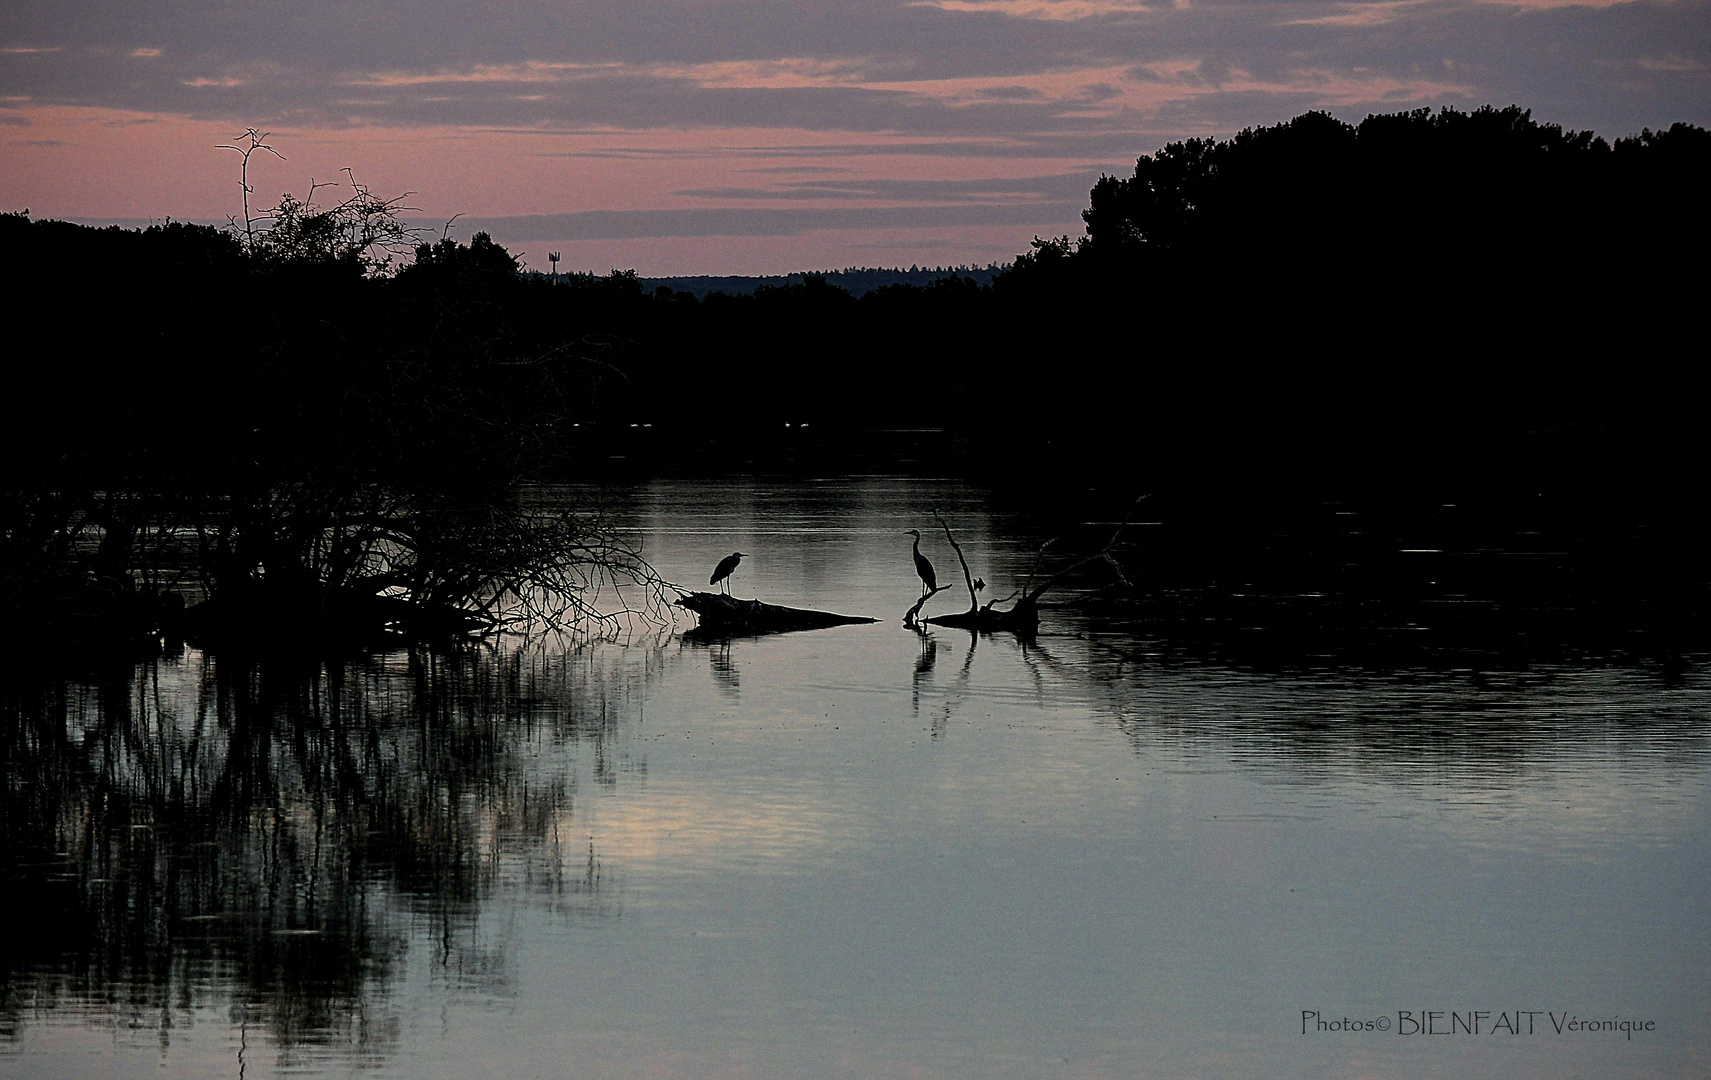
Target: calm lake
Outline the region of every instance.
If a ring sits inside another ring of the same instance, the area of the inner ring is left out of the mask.
[[[11,1077],[570,1077],[605,1080],[1473,1077],[1705,1077],[1711,1068],[1711,662],[1591,648],[1543,657],[1392,647],[1381,665],[1302,653],[1276,664],[1183,643],[1061,589],[1035,640],[899,625],[919,591],[903,529],[919,528],[942,581],[962,576],[930,509],[946,514],[974,567],[1003,596],[1021,580],[1044,533],[971,486],[883,478],[662,483],[606,492],[607,511],[667,578],[699,589],[724,554],[748,553],[731,582],[737,596],[882,618],[877,624],[719,642],[683,636],[695,620],[595,644],[477,646],[451,656],[411,650],[338,663],[180,651],[144,663],[10,674],[3,699],[4,885],[11,917],[0,953],[0,1075]],[[965,607],[966,593],[950,591],[929,612]]]

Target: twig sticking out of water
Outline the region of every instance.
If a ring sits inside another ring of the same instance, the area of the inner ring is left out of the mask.
[[[976,611],[978,607],[978,596],[973,581],[973,577],[963,552],[955,538],[949,526],[935,506],[931,512],[941,526],[949,542],[957,554],[964,575],[970,598],[970,612]]]
[[[955,587],[953,584],[937,586],[929,592],[922,595],[903,617],[903,624],[906,628],[919,630],[921,626],[919,615],[925,603],[939,593]]]

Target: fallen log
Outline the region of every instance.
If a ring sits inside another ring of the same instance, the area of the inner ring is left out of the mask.
[[[1032,634],[1039,624],[1038,608],[1033,598],[1025,597],[1012,608],[1002,610],[994,608],[995,600],[978,609],[928,617],[925,621],[927,624],[987,632],[1003,630],[1026,636]]]
[[[757,600],[741,600],[725,594],[700,592],[679,594],[676,604],[695,613],[699,619],[698,631],[705,632],[757,634],[826,628],[841,625],[879,622],[875,618],[845,615],[817,610],[793,608],[763,603]]]

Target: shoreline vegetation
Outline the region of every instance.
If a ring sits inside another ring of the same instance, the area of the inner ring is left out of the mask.
[[[412,235],[398,223],[401,207],[357,185],[331,205],[290,197],[225,229],[173,223],[129,231],[0,214],[7,292],[24,327],[11,363],[17,395],[4,438],[0,571],[8,652],[39,638],[141,647],[165,634],[217,642],[449,640],[529,622],[583,630],[659,610],[668,587],[637,552],[576,510],[531,503],[539,486],[649,473],[840,469],[968,476],[1066,521],[1116,509],[1144,489],[1162,526],[1139,551],[1152,582],[1186,581],[1217,567],[1280,573],[1278,535],[1321,535],[1331,504],[1407,518],[1455,504],[1465,537],[1533,530],[1575,547],[1574,580],[1602,596],[1650,596],[1691,622],[1707,611],[1698,537],[1706,460],[1701,395],[1711,133],[1687,124],[1610,141],[1493,107],[1375,115],[1354,126],[1317,112],[1227,139],[1172,143],[1091,189],[1084,237],[1039,238],[1008,267],[855,291],[822,274],[734,293],[642,284],[633,272],[532,274],[483,233],[467,244]]]

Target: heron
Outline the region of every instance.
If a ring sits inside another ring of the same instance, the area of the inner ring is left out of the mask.
[[[725,582],[736,568],[745,553],[734,552],[719,562],[709,580],[709,584],[713,585]],[[729,587],[727,581],[726,583],[727,592]]]
[[[920,551],[921,534],[918,530],[913,529],[904,531],[915,536],[913,552],[913,558],[916,570],[924,585],[923,593],[930,593],[936,589],[936,575],[932,564]]]

